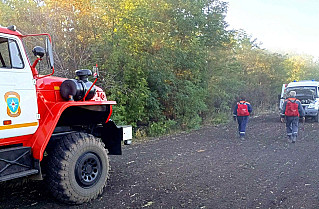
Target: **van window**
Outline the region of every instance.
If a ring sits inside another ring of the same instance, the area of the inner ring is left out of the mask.
[[[9,39],[0,37],[0,67],[3,68],[15,68],[20,69],[24,68],[24,64],[22,59],[21,54],[16,41]]]

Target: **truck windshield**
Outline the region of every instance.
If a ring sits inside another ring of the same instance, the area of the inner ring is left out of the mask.
[[[296,92],[296,97],[313,97],[313,98],[317,97],[317,87],[315,86],[301,86],[297,87],[291,87],[287,88],[286,97],[289,95],[289,92],[294,91]]]

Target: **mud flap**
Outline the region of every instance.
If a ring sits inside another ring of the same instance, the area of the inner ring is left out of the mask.
[[[103,125],[103,126],[101,134],[101,138],[106,147],[107,148],[110,155],[121,155],[122,153],[121,147],[121,143],[123,139],[122,128],[118,128],[113,121],[112,122],[111,120],[104,124]]]

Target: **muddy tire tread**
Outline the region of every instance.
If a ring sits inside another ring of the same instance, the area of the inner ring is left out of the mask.
[[[70,182],[70,177],[68,174],[69,170],[70,162],[76,153],[79,152],[87,145],[88,147],[93,146],[98,147],[105,151],[107,157],[107,150],[104,149],[104,145],[100,140],[89,134],[79,132],[75,133],[68,134],[63,137],[58,141],[57,141],[55,146],[49,154],[47,173],[47,177],[46,180],[49,186],[52,193],[55,197],[63,202],[70,204],[80,204],[89,201],[98,197],[102,193],[107,181],[105,179],[104,185],[96,191],[92,192],[91,196],[82,196],[76,193],[73,189]],[[108,178],[109,165],[108,158],[106,158],[106,162],[107,167],[102,169],[106,169],[107,174],[106,175]]]

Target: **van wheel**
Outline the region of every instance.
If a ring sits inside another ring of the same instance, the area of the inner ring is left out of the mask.
[[[315,122],[319,122],[319,111],[316,116],[314,118]]]
[[[63,136],[56,142],[54,148],[48,151],[48,156],[46,176],[46,180],[53,196],[63,202],[70,204],[80,204],[94,199],[103,192],[103,190],[106,185],[109,172],[109,163],[107,151],[104,147],[104,145],[100,140],[89,134],[83,133],[72,133]]]

